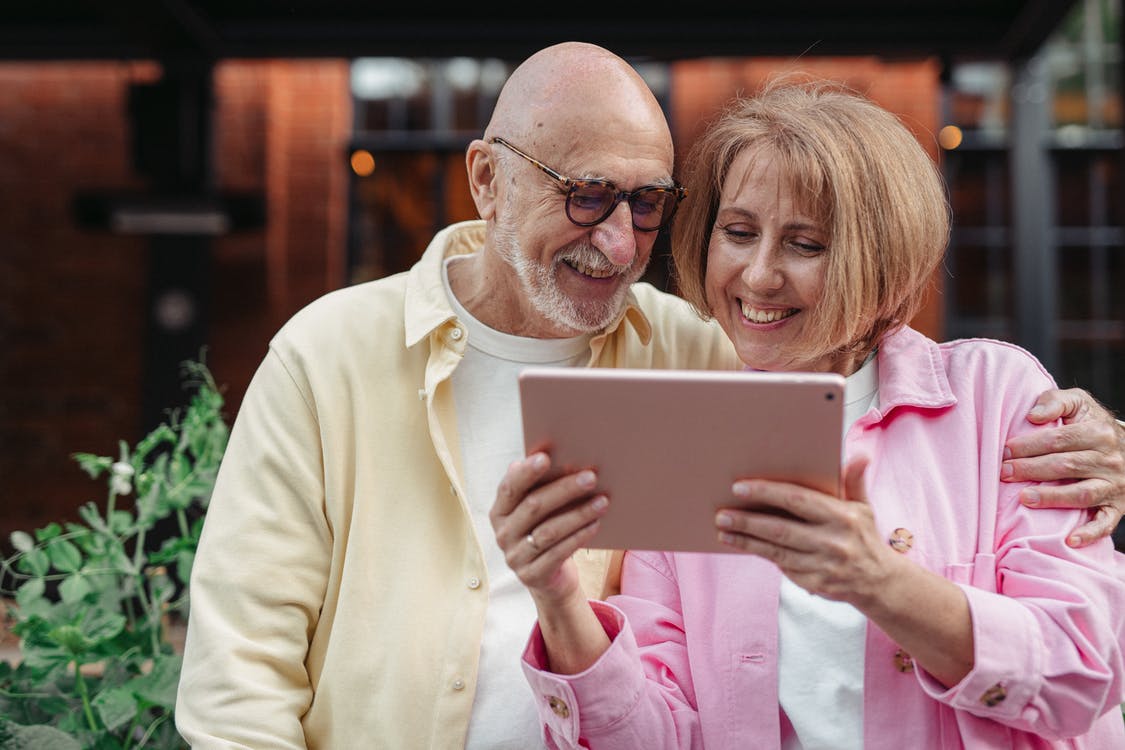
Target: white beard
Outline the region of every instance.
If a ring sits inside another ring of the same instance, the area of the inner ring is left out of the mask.
[[[522,250],[513,230],[506,222],[498,221],[495,233],[499,254],[515,272],[523,294],[537,312],[554,326],[565,327],[576,334],[597,332],[607,327],[620,314],[631,285],[643,275],[647,264],[638,262],[640,257],[628,266],[615,266],[594,246],[585,242],[574,243],[556,254],[549,266],[529,258]],[[622,282],[612,297],[606,300],[593,300],[576,298],[565,293],[558,284],[559,266],[569,260],[574,266],[584,266],[600,271],[611,270],[622,277]]]

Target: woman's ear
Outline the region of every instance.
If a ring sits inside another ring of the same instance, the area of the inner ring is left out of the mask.
[[[475,139],[469,145],[466,152],[466,164],[471,194],[479,216],[486,221],[494,217],[496,209],[496,173],[494,167],[494,153],[492,147],[483,140]]]

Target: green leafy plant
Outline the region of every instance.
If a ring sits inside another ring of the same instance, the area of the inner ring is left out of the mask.
[[[16,742],[38,737],[36,747],[78,747],[96,750],[169,749],[187,747],[174,728],[173,713],[181,660],[167,636],[170,619],[186,615],[189,577],[206,507],[229,432],[222,414],[223,399],[207,367],[201,361],[184,363],[184,384],[197,387],[186,408],[169,413],[169,419],[131,448],[122,441],[117,458],[77,452],[73,457],[91,478],[105,480],[108,490],[104,505],[88,502],[77,511],[81,522],[51,523],[31,534],[17,531],[10,537],[15,553],[2,562],[2,592],[15,602],[8,610],[12,633],[20,638],[19,664],[0,662],[0,737]]]

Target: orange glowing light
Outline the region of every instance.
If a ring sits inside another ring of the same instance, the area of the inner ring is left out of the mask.
[[[944,149],[952,150],[957,148],[962,144],[963,136],[961,129],[954,125],[946,125],[939,131],[938,138],[939,145]]]
[[[350,164],[352,169],[355,174],[361,177],[366,177],[371,175],[375,170],[375,161],[373,155],[368,151],[364,149],[359,149],[352,153],[350,159]]]

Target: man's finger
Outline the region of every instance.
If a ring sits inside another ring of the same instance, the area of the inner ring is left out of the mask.
[[[1109,422],[1088,422],[1083,422],[1031,431],[1009,439],[1005,444],[1005,459],[1014,458],[1025,458],[1072,451],[1092,450],[1102,453],[1109,453],[1118,450],[1117,429]]]
[[[1060,418],[1071,419],[1079,415],[1087,407],[1096,403],[1086,391],[1076,388],[1066,390],[1052,389],[1041,393],[1035,403],[1029,411],[1027,417],[1029,421],[1035,424],[1043,424]]]
[[[1039,485],[1022,489],[1020,495],[1020,503],[1033,508],[1091,508],[1105,504],[1111,500],[1115,493],[1115,486],[1103,480],[1091,479],[1072,483],[1053,485]]]
[[[1073,547],[1083,547],[1111,534],[1116,527],[1122,516],[1121,511],[1109,505],[1103,505],[1098,507],[1094,517],[1085,523],[1075,528],[1067,538],[1067,545]]]
[[[1117,476],[1106,466],[1104,455],[1096,451],[1083,450],[1055,453],[1028,458],[1005,460],[1001,466],[1001,480],[1006,482],[1029,481],[1049,481],[1093,479],[1116,480]]]

